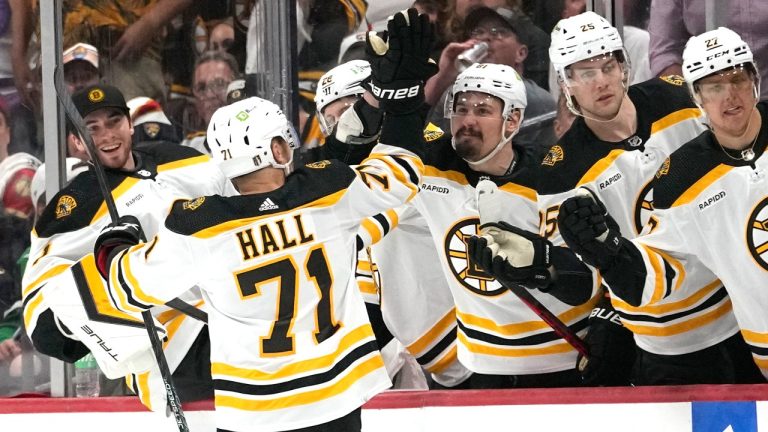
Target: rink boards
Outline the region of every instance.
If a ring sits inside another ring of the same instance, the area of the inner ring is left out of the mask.
[[[396,432],[579,431],[598,432],[602,431],[739,432],[768,431],[768,385],[745,385],[741,386],[703,386],[518,390],[385,392],[372,400],[363,409],[363,431],[368,432]],[[147,412],[134,398],[71,399],[65,398],[15,398],[0,400],[0,424],[3,430],[41,431],[46,430],[86,432],[97,431],[124,432],[177,431],[173,422],[159,414]],[[191,432],[215,432],[211,401],[184,405]]]

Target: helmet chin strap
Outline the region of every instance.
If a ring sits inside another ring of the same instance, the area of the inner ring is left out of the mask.
[[[504,137],[504,124],[502,124],[502,138],[492,151],[485,156],[479,160],[475,161],[471,161],[465,158],[463,158],[469,165],[473,166],[477,166],[483,164],[491,159],[502,149],[504,145],[508,144],[515,135],[516,135],[519,130],[519,124],[517,129],[512,132],[509,137]]]
[[[292,164],[293,160],[293,152],[291,152],[291,158],[286,163],[282,164],[279,164],[275,163],[271,165],[273,166],[271,167],[279,169],[283,169],[286,175],[288,175],[292,172],[293,168]]]

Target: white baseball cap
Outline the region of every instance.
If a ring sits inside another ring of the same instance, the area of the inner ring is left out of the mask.
[[[164,112],[160,104],[153,99],[141,96],[143,97],[136,97],[128,101],[127,104],[131,120],[134,126],[142,124],[146,122],[155,122],[170,125],[172,124]]]
[[[84,43],[77,43],[64,51],[62,60],[62,64],[66,64],[72,61],[79,60],[87,62],[97,69],[99,68],[99,54],[97,48],[91,45]]]

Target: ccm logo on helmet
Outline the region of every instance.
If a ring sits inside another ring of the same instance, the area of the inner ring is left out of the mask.
[[[378,98],[387,99],[404,99],[414,97],[418,95],[419,91],[420,85],[416,85],[408,88],[401,88],[396,90],[392,89],[383,89],[378,87],[372,83],[369,83],[371,88],[372,93]]]
[[[706,59],[707,61],[712,60],[712,59],[721,57],[729,53],[730,51],[731,50],[726,50],[724,51],[723,51],[707,57]]]

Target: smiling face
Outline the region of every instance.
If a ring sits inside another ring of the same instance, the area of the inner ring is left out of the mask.
[[[614,54],[600,56],[578,62],[568,67],[565,85],[570,93],[575,99],[583,115],[603,120],[609,120],[614,118],[618,113],[626,91],[624,81],[626,72],[624,67]]]
[[[136,167],[131,153],[133,128],[131,123],[125,112],[116,108],[103,108],[88,114],[84,119],[86,128],[93,139],[97,155],[105,168],[131,170]]]
[[[701,105],[708,117],[711,125],[716,131],[733,136],[740,136],[744,134],[748,125],[750,117],[757,100],[755,96],[755,77],[751,70],[741,67],[731,69],[705,77],[695,83],[694,88]]]

